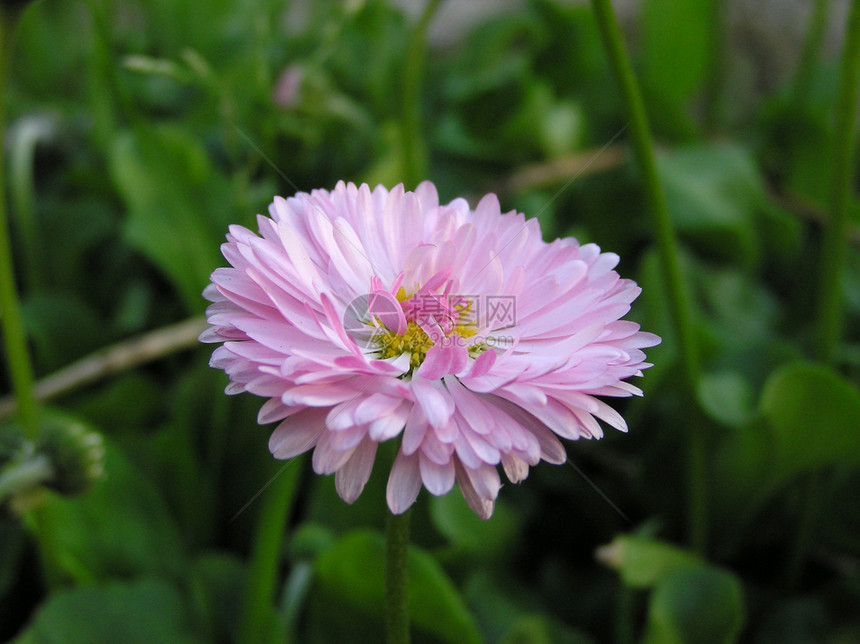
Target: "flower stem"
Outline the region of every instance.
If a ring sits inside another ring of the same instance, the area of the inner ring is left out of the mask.
[[[38,436],[38,409],[34,391],[34,376],[22,319],[15,281],[15,275],[6,210],[4,145],[5,129],[6,88],[13,45],[13,37],[20,11],[0,5],[0,307],[6,355],[13,387],[18,403],[20,421],[29,438],[34,439]]]
[[[387,517],[386,528],[387,545],[386,550],[386,623],[388,644],[408,644],[410,640],[408,593],[408,551],[410,511],[397,515],[392,514]]]
[[[414,189],[418,183],[425,178],[427,162],[423,134],[421,128],[420,101],[420,93],[424,72],[424,65],[426,53],[426,37],[429,26],[443,0],[429,0],[413,31],[405,57],[402,84],[403,85],[401,127],[404,181],[408,189]]]
[[[0,475],[0,506],[9,497],[20,491],[36,487],[51,478],[54,474],[54,470],[48,458],[43,454],[36,454],[31,457],[16,463],[4,469]]]
[[[699,354],[690,305],[683,286],[677,241],[657,169],[654,147],[641,94],[627,55],[618,24],[610,0],[591,0],[603,43],[630,119],[630,127],[635,158],[640,170],[649,210],[652,216],[664,280],[669,299],[670,313],[680,346],[683,373],[689,400],[694,401],[699,375]],[[700,552],[706,548],[707,532],[706,449],[704,425],[694,418],[689,427],[688,514],[688,529],[691,545]]]
[[[836,109],[829,224],[825,229],[821,252],[821,262],[819,272],[819,292],[816,351],[820,360],[831,363],[842,335],[844,270],[848,243],[849,218],[848,205],[851,197],[855,135],[855,120],[860,74],[860,1],[854,0],[851,4],[841,64],[838,99]]]
[[[274,594],[279,563],[289,512],[293,502],[301,470],[301,458],[299,464],[291,461],[275,477],[265,495],[260,513],[246,585],[240,630],[238,640],[242,644],[252,644],[282,641],[273,631],[272,617],[275,610]]]

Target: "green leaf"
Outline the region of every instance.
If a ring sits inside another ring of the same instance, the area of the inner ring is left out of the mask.
[[[43,291],[32,293],[25,303],[24,310],[25,321],[36,351],[40,369],[47,371],[55,370],[102,346],[105,341],[104,323],[86,302],[68,294]]]
[[[659,583],[669,575],[679,570],[704,565],[701,559],[695,554],[672,545],[644,537],[632,535],[622,535],[617,537],[609,544],[598,549],[597,556],[600,561],[619,572],[625,584],[634,588],[649,588]]]
[[[571,629],[565,625],[542,614],[528,614],[520,617],[501,641],[501,644],[590,644],[594,641],[579,631]]]
[[[119,644],[150,644],[154,642],[169,642],[179,644],[201,642],[191,634],[186,621],[186,609],[178,592],[163,580],[143,579],[127,583],[113,583],[101,586],[79,588],[54,594],[39,608],[30,626],[15,640],[13,644],[91,644],[95,642],[113,642]]]
[[[667,116],[682,119],[688,102],[701,87],[709,67],[713,42],[711,24],[714,18],[713,0],[645,0],[642,4],[642,67],[643,83],[650,95],[659,101],[661,108],[670,112]]]
[[[714,499],[713,510],[731,523],[744,519],[748,511],[755,509],[771,490],[765,488],[764,481],[772,470],[774,458],[771,433],[768,424],[762,418],[758,417],[738,428],[719,448],[714,457],[715,489],[721,490],[721,494]]]
[[[715,373],[706,373],[701,376],[698,386],[698,399],[706,413],[717,421],[730,426],[738,426],[748,421],[753,413],[752,396],[752,389],[748,382],[740,373],[733,371],[723,371]]]
[[[712,255],[731,262],[753,263],[757,258],[755,217],[764,200],[762,179],[753,159],[744,148],[733,144],[707,144],[678,149],[658,157],[658,167],[663,180],[671,216],[681,234]]]
[[[729,644],[736,641],[744,620],[743,591],[739,580],[729,572],[703,567],[693,567],[676,571],[663,579],[654,590],[649,603],[648,622],[645,640],[646,644]]]
[[[759,405],[760,411],[772,429],[774,460],[768,476],[775,485],[797,474],[824,466],[839,464],[860,465],[860,393],[855,386],[826,366],[804,362],[794,362],[777,369],[766,382]]]
[[[431,498],[430,512],[434,527],[454,545],[469,553],[472,557],[491,558],[503,554],[519,532],[522,522],[520,515],[513,512],[503,500],[498,500],[492,521],[483,521],[469,508],[461,494],[447,494],[442,496]]]
[[[211,552],[198,556],[191,565],[189,586],[197,611],[202,632],[206,633],[208,641],[219,642],[236,641],[246,575],[245,564],[235,556],[221,552]]]
[[[548,158],[558,158],[571,153],[580,147],[583,143],[586,117],[583,108],[579,103],[563,99],[552,104],[539,121],[540,143],[543,151]]]
[[[385,583],[384,579],[385,545],[384,538],[376,532],[361,530],[348,534],[332,548],[317,559],[315,566],[316,574],[312,600],[316,608],[312,620],[312,629],[318,642],[343,641],[373,641],[378,638],[385,606]],[[409,604],[413,631],[432,635],[438,641],[459,644],[477,643],[481,641],[477,627],[458,591],[432,556],[417,547],[409,547]]]
[[[221,263],[218,253],[219,244],[226,230],[220,230],[225,208],[224,195],[214,190],[218,186],[227,186],[226,181],[217,179],[202,146],[184,130],[175,127],[159,126],[121,134],[115,139],[109,162],[112,177],[129,210],[125,231],[127,241],[155,263],[174,284],[192,312],[200,309],[200,294],[212,270]]]
[[[120,575],[127,576],[147,573],[182,576],[182,547],[176,527],[159,492],[150,479],[137,469],[113,443],[106,439],[105,479],[96,485],[85,495],[74,498],[51,496],[38,510],[37,533],[44,538],[49,535],[52,555],[65,573],[80,581],[86,581]]]

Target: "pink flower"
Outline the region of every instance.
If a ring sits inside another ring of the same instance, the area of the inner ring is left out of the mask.
[[[320,190],[286,199],[277,197],[269,209],[271,218],[258,216],[259,236],[240,226],[232,226],[221,250],[232,267],[216,269],[204,295],[214,303],[206,310],[211,327],[200,337],[203,342],[224,342],[213,353],[211,365],[229,374],[228,394],[246,391],[267,398],[258,415],[259,423],[279,422],[268,443],[275,458],[288,459],[313,448],[313,469],[320,474],[335,474],[337,492],[348,504],[358,498],[369,477],[379,442],[400,438],[399,450],[388,480],[387,503],[393,513],[402,513],[413,504],[423,484],[434,495],[446,494],[456,481],[471,508],[482,518],[490,518],[500,486],[499,464],[512,482],[521,482],[541,459],[558,464],[567,460],[561,439],[601,438],[599,419],[621,431],[628,430],[622,416],[597,397],[641,395],[640,389],[624,381],[648,368],[642,349],[659,343],[659,338],[622,319],[641,290],[633,281],[621,279],[614,269],[619,257],[569,238],[544,243],[537,221],[514,211],[502,215],[496,195],[486,195],[473,211],[462,198],[440,206],[434,185],[425,181],[413,192],[340,183],[331,192]]]

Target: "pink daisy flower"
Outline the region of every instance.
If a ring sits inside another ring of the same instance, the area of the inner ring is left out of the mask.
[[[215,269],[207,291],[209,329],[200,337],[203,342],[224,342],[212,353],[211,366],[226,370],[229,395],[245,391],[267,398],[258,415],[259,423],[279,422],[268,443],[275,458],[288,459],[313,448],[313,469],[320,474],[335,474],[337,492],[348,504],[356,500],[369,478],[379,443],[399,438],[399,450],[388,479],[387,502],[391,512],[402,513],[413,504],[423,484],[432,495],[444,495],[457,483],[470,507],[482,518],[490,518],[501,485],[499,464],[511,482],[521,482],[541,459],[558,465],[567,459],[560,439],[601,438],[601,421],[626,432],[624,418],[596,396],[641,396],[641,390],[625,381],[649,366],[642,350],[661,340],[622,319],[641,290],[613,270],[619,257],[570,238],[544,243],[538,222],[514,211],[502,215],[496,195],[486,195],[473,211],[462,198],[440,206],[434,185],[424,181],[415,192],[339,183],[333,191],[317,190],[287,199],[276,197],[269,209],[271,217],[258,216],[259,235],[233,225],[221,250],[232,267]]]

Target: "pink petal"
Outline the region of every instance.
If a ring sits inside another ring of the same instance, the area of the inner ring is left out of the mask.
[[[349,504],[353,503],[361,494],[370,476],[378,444],[370,440],[365,440],[354,452],[352,456],[342,468],[337,471],[335,478],[336,489],[340,497]]]
[[[258,424],[267,424],[285,418],[290,415],[292,408],[284,405],[278,398],[272,398],[265,403],[259,411],[257,419]]]
[[[506,454],[502,456],[502,464],[507,477],[513,483],[519,483],[527,478],[529,470],[528,464],[517,456],[513,454]]]
[[[388,481],[386,493],[387,504],[393,514],[402,514],[415,502],[421,487],[421,479],[417,454],[407,456],[400,452],[394,462]]]
[[[289,459],[310,449],[315,446],[325,430],[324,421],[327,410],[317,409],[308,409],[289,417],[278,425],[271,435],[269,442],[269,448],[274,457],[278,459]]]
[[[476,490],[470,478],[466,473],[466,469],[459,464],[455,464],[456,479],[462,493],[469,507],[483,520],[488,520],[492,515],[494,508],[494,498],[486,498],[481,496]]]
[[[440,379],[451,371],[452,357],[452,353],[447,349],[438,344],[431,347],[427,352],[424,361],[418,369],[417,374],[420,377],[427,380],[436,380]]]
[[[455,480],[455,470],[453,462],[449,460],[446,464],[440,465],[424,457],[419,455],[419,462],[421,477],[427,490],[433,495],[438,496],[445,494],[452,488]]]
[[[405,455],[409,455],[416,451],[421,445],[429,425],[421,410],[419,405],[413,404],[409,412],[403,434],[401,449]]]
[[[395,437],[404,429],[412,404],[407,401],[402,401],[396,408],[386,415],[371,422],[369,426],[369,434],[372,440],[380,442],[385,441]]]
[[[450,398],[439,383],[428,381],[416,375],[411,382],[413,395],[431,426],[439,428],[447,424],[454,411],[454,405]]]
[[[314,450],[312,461],[313,468],[316,473],[327,475],[335,472],[345,465],[356,449],[356,446],[343,449],[338,449],[332,438],[332,432],[324,432],[320,438]]]

